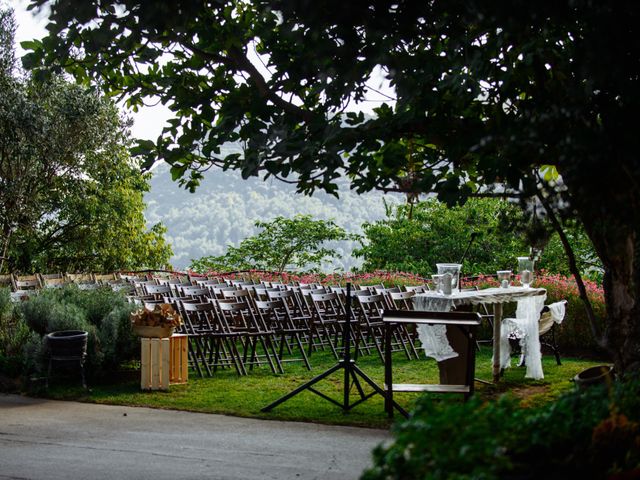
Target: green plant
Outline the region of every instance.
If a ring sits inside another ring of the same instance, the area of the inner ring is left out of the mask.
[[[279,216],[268,222],[259,221],[255,222],[256,227],[263,229],[257,234],[243,240],[238,247],[228,246],[226,255],[214,257],[211,256],[192,261],[190,268],[196,272],[205,273],[212,271],[226,271],[253,268],[282,272],[286,269],[317,270],[323,261],[336,254],[335,250],[325,246],[326,242],[351,239],[352,235],[347,234],[343,228],[336,225],[333,221],[315,220],[309,215],[297,215],[292,218]]]
[[[160,223],[147,229],[144,214],[144,193],[149,190],[149,175],[143,173],[130,157],[127,121],[111,99],[58,76],[43,81],[19,69],[13,52],[15,25],[11,9],[0,6],[0,56],[3,60],[0,70],[0,208],[0,272],[7,272],[111,270],[146,266],[161,267],[167,264],[172,251],[163,238],[165,231]]]
[[[494,199],[476,199],[468,201],[465,205],[450,208],[434,198],[413,205],[402,205],[387,212],[387,218],[377,222],[363,225],[364,235],[360,248],[354,251],[354,256],[364,258],[363,271],[370,271],[376,269],[413,272],[426,276],[436,272],[436,263],[459,261],[466,252],[463,268],[465,274],[493,273],[498,270],[512,267],[516,257],[529,251],[529,247],[520,236],[512,234],[512,225],[523,216],[517,205],[508,202]]]
[[[31,337],[25,350],[27,371],[37,371],[41,369],[41,363],[44,359],[42,347],[36,349],[37,337],[42,345],[44,335],[56,330],[83,330],[89,332],[87,368],[92,375],[100,375],[116,369],[122,363],[135,358],[137,343],[131,333],[129,316],[133,309],[132,305],[128,304],[123,294],[107,288],[101,288],[94,290],[82,290],[73,284],[60,289],[49,289],[21,304],[19,308],[25,321],[34,333]]]
[[[564,478],[606,478],[607,474],[636,471],[640,466],[640,382],[637,377],[623,382],[615,382],[609,390],[605,386],[591,387],[585,391],[575,390],[563,395],[553,402],[538,408],[522,408],[513,397],[506,396],[495,402],[483,402],[477,397],[465,404],[437,404],[425,396],[418,401],[412,417],[394,426],[395,439],[392,444],[378,447],[374,453],[374,466],[363,475],[363,480],[389,479]]]
[[[22,370],[23,358],[23,349],[28,342],[31,335],[31,331],[22,318],[17,309],[15,309],[10,297],[10,292],[8,288],[0,288],[0,375],[4,375],[10,378],[16,378]]]

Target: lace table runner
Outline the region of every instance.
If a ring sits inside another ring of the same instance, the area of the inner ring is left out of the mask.
[[[414,306],[416,310],[425,311],[437,311],[442,312],[449,311],[455,307],[462,305],[490,304],[511,302],[537,296],[543,296],[542,303],[546,297],[546,290],[541,289],[518,287],[510,287],[508,288],[495,288],[457,292],[450,295],[445,295],[434,292],[419,294],[414,297]],[[426,355],[440,361],[457,357],[458,353],[454,351],[450,345],[446,336],[446,325],[418,325],[417,332]]]

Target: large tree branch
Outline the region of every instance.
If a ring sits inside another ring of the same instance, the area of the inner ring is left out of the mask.
[[[203,58],[214,62],[221,63],[234,70],[243,72],[247,74],[260,93],[262,97],[271,101],[274,105],[306,122],[310,122],[316,118],[315,114],[283,99],[277,93],[270,89],[265,79],[259,71],[239,49],[235,48],[230,49],[227,56],[201,49],[191,42],[181,42],[190,50]]]
[[[562,227],[550,204],[544,197],[540,191],[536,195],[545,209],[554,228],[558,234],[566,254],[567,254],[570,271],[574,276],[578,289],[580,298],[584,304],[592,333],[595,340],[601,348],[606,348],[599,328],[597,324],[595,314],[588,296],[586,290],[582,277],[578,268],[574,252]]]

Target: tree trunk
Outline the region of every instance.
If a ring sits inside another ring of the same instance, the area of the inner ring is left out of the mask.
[[[601,257],[605,265],[604,287],[607,316],[604,338],[605,345],[613,357],[616,370],[620,372],[626,372],[632,370],[640,370],[640,294],[638,246],[638,234],[632,229],[639,227],[630,225],[628,235],[611,235],[619,241],[612,242],[610,237],[605,255]]]
[[[603,336],[601,344],[611,355],[617,373],[623,373],[633,370],[640,370],[640,190],[637,180],[638,164],[636,160],[637,151],[629,152],[616,148],[624,143],[613,141],[593,147],[592,151],[585,151],[581,161],[566,162],[564,171],[560,171],[570,192],[571,204],[578,214],[605,270],[603,283],[606,311]]]
[[[3,230],[3,235],[0,251],[0,273],[2,273],[5,267],[5,263],[8,264],[7,260],[8,260],[7,256],[11,239],[11,230],[6,226]]]

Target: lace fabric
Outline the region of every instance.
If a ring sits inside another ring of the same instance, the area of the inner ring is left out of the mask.
[[[417,332],[426,356],[431,357],[440,362],[448,359],[458,357],[458,353],[454,351],[450,345],[446,335],[446,325],[418,325]]]
[[[500,368],[507,368],[511,367],[511,350],[508,337],[518,338],[523,353],[526,366],[525,378],[540,379],[544,378],[541,359],[541,349],[539,337],[539,319],[547,295],[540,295],[519,300],[516,312],[516,318],[504,320],[501,327],[501,343]],[[561,310],[554,307],[558,312]]]
[[[414,303],[416,310],[427,311],[449,311],[458,306],[468,304],[475,305],[483,303],[488,304],[518,301],[518,307],[522,312],[530,310],[532,305],[540,304],[540,311],[544,305],[546,294],[543,289],[531,289],[516,287],[512,287],[508,289],[495,288],[478,291],[464,291],[449,295],[443,295],[431,292],[414,296]],[[457,357],[458,353],[454,351],[450,345],[446,336],[446,325],[419,325],[416,329],[426,355],[440,361]],[[510,362],[510,347],[507,338],[504,345],[501,334],[501,348],[500,363],[502,367]],[[520,328],[523,338],[527,337],[527,329]],[[502,328],[513,328],[503,322]],[[539,338],[535,335],[538,345],[538,353],[540,349]],[[535,320],[539,319],[539,309]],[[540,373],[542,369],[540,364]]]
[[[446,325],[418,325],[417,330],[418,336],[427,357],[433,358],[437,361],[443,361],[451,358],[455,358],[460,355],[452,349],[446,335]],[[443,297],[439,298],[431,298],[425,297],[421,303],[420,310],[427,311],[438,311],[443,312],[451,310],[453,303],[450,298]]]

